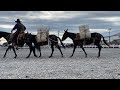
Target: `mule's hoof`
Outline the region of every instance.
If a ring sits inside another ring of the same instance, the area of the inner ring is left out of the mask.
[[[71,55],[70,58],[72,57]]]
[[[16,57],[17,56],[13,57],[16,58]]]
[[[28,57],[30,56],[26,57],[26,58],[30,58]]]
[[[50,59],[52,56],[49,56]]]
[[[99,58],[100,58],[100,56],[96,56]]]
[[[35,57],[38,57],[36,54]]]
[[[5,56],[2,57],[5,58]]]

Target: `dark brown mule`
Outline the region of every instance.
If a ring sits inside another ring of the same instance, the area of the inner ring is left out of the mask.
[[[56,46],[59,50],[63,58],[63,54],[60,47],[58,43],[58,38],[60,41],[62,46],[65,48],[64,44],[63,44],[61,39],[55,35],[49,35],[48,40],[49,38],[48,42],[43,42],[38,43],[36,39],[36,35],[33,35],[29,33],[30,34],[26,34],[25,37],[25,42],[30,48],[30,52],[28,56],[27,55],[27,59],[31,54],[32,50],[34,54],[34,55],[38,56],[35,54],[35,47],[38,51],[39,49],[40,54],[39,57],[41,57],[41,51],[40,46],[48,45],[48,43],[50,44],[52,51],[51,56],[50,54],[49,58],[52,57],[54,50],[54,46]],[[33,49],[33,45],[34,43],[34,47]]]
[[[68,32],[68,28],[67,31],[66,29],[63,35],[62,40],[62,41],[66,40],[69,36],[70,40],[71,38],[74,44],[73,52],[71,56],[69,57],[72,57],[74,53],[77,46],[79,45],[81,47],[85,54],[85,57],[87,57],[87,54],[83,46],[85,42],[85,45],[88,45],[93,43],[95,43],[93,44],[97,46],[99,50],[98,55],[99,58],[100,56],[100,54],[102,46],[100,45],[101,39],[102,38],[103,38],[103,42],[108,46],[109,46],[108,43],[107,43],[102,35],[98,33],[91,33],[91,38],[89,39],[76,39],[76,35],[78,34],[74,33]]]

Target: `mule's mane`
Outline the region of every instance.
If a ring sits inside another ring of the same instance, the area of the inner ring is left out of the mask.
[[[68,33],[68,37],[72,39],[72,41],[75,37],[76,39],[76,34],[78,33],[66,32]]]

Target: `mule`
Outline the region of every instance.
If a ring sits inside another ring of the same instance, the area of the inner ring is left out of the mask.
[[[24,34],[20,34],[19,33],[18,38],[17,42],[18,40],[17,44],[18,43],[20,47],[23,47],[25,43],[29,46],[30,52],[26,58],[29,58],[31,54],[32,50],[35,57],[37,57],[36,53],[35,52],[35,47],[38,51],[39,49],[40,55],[39,57],[41,57],[41,51],[40,46],[47,45],[48,43],[49,42],[44,42],[38,43],[36,39],[36,35],[29,34],[28,32]],[[61,39],[55,35],[49,35],[49,41],[51,46],[52,52],[50,56],[48,57],[52,57],[54,50],[54,46],[56,46],[59,50],[63,58],[63,54],[60,47],[58,43],[58,38],[60,41],[62,46],[65,48],[64,44],[63,44]],[[5,58],[8,51],[9,50],[12,48],[14,52],[15,56],[14,58],[18,57],[17,56],[15,48],[13,44],[11,43],[13,42],[9,42],[9,44],[12,44],[10,45],[9,45],[5,52],[4,56],[3,57]],[[0,34],[0,38],[3,37],[7,40],[7,43],[9,41],[10,35],[12,33],[4,32],[1,31]]]
[[[30,34],[26,34],[25,36],[25,40],[24,38],[26,44],[30,47],[30,52],[28,56],[26,57],[29,58],[30,57],[32,50],[33,52],[37,57],[37,55],[35,53],[35,47],[40,53],[39,57],[41,57],[41,50],[40,46],[48,45],[48,42],[51,47],[51,51],[52,49],[51,55],[49,57],[50,59],[53,55],[54,50],[54,46],[56,46],[58,48],[60,52],[62,57],[63,57],[63,54],[61,48],[58,43],[58,39],[60,41],[62,46],[64,47],[62,48],[65,48],[64,44],[63,44],[61,39],[55,35],[49,35],[48,37],[48,41],[44,42],[37,42],[36,35],[33,35],[29,33]],[[33,47],[34,44],[34,49]]]
[[[104,35],[102,35],[98,33],[91,33],[91,38],[85,39],[76,39],[76,38],[78,34],[76,33],[74,33],[68,32],[68,28],[67,30],[63,30],[65,31],[62,38],[62,41],[66,40],[69,36],[70,39],[72,39],[74,46],[72,54],[70,57],[72,57],[73,56],[76,49],[78,45],[81,47],[85,54],[85,57],[87,57],[87,54],[83,46],[84,45],[88,45],[92,44],[92,43],[98,47],[99,53],[98,51],[98,56],[97,56],[99,59],[100,55],[100,54],[102,47],[100,43],[102,38],[103,38],[103,42],[108,46],[110,47],[110,46],[106,41],[103,36]]]
[[[17,53],[16,53],[14,45],[13,46],[12,42],[9,41],[11,33],[2,31],[0,31],[0,38],[2,38],[2,37],[6,39],[6,40],[9,45],[6,50],[4,55],[3,58],[5,58],[7,53],[10,49],[12,49],[15,55],[14,59],[15,58],[17,57]],[[19,34],[17,40],[18,38],[17,42],[18,41],[17,43],[19,44],[19,47],[23,47],[25,43],[23,40],[20,40],[24,38],[25,34],[24,32],[23,34],[21,33]],[[33,48],[31,49],[35,48],[33,46],[29,46],[29,49]],[[33,53],[36,58],[37,56]],[[22,37],[21,38],[21,36],[22,36]]]

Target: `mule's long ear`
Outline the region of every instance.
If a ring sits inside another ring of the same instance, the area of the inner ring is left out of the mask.
[[[68,29],[63,31],[66,31],[64,32],[68,31]]]
[[[68,31],[68,30],[69,29],[65,30]]]

